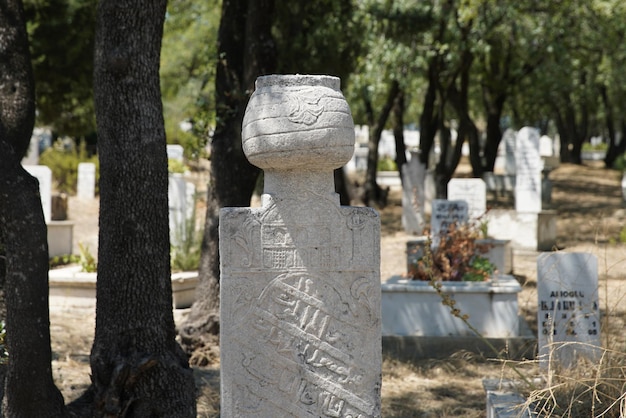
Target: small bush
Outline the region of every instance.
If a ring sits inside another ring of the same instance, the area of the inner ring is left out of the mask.
[[[377,169],[379,171],[397,171],[397,166],[395,162],[392,158],[388,156],[384,156],[378,160]]]
[[[78,170],[78,164],[82,162],[90,162],[95,164],[96,168],[96,193],[98,193],[99,173],[99,159],[95,156],[88,158],[83,142],[77,151],[75,146],[71,145],[67,145],[67,141],[58,140],[53,146],[45,150],[39,157],[39,164],[48,166],[51,170],[53,183],[57,191],[74,195],[76,195]]]
[[[426,243],[426,255],[409,266],[408,277],[414,280],[435,281],[487,281],[495,271],[495,265],[482,255],[489,251],[490,244],[477,244],[476,240],[480,237],[480,229],[465,225],[452,225],[446,236],[442,236],[438,247],[432,250],[430,248],[430,243]]]

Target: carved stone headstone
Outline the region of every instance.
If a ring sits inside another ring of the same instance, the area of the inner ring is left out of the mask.
[[[465,200],[468,204],[468,211],[470,220],[475,220],[484,215],[487,209],[486,202],[486,183],[482,179],[476,178],[467,179],[461,178],[454,178],[449,181],[447,187],[448,199],[452,201],[457,200]]]
[[[537,291],[538,295],[538,341],[540,365],[546,368],[551,360],[567,368],[574,364],[578,355],[596,360],[600,353],[600,313],[598,295],[597,259],[595,255],[586,253],[543,253],[537,259],[538,279]]]
[[[93,199],[95,196],[96,168],[95,163],[78,163],[77,190],[77,197],[85,199]]]
[[[24,165],[24,169],[39,181],[39,189],[45,220],[48,224],[51,220],[52,204],[51,200],[52,184],[52,173],[49,167],[42,165]]]
[[[515,209],[519,212],[524,212],[537,213],[541,212],[541,173],[543,168],[543,164],[539,152],[539,134],[538,130],[528,127],[524,127],[518,133],[516,137],[515,159],[516,171],[515,194]]]
[[[452,224],[460,225],[468,222],[468,203],[463,200],[456,200],[454,201],[442,199],[434,199],[432,203],[431,226],[431,236],[432,242],[431,247],[434,248],[438,247],[441,237],[447,234]]]
[[[341,207],[333,183],[333,170],[349,161],[354,149],[354,129],[350,110],[339,88],[339,78],[326,76],[275,76],[259,77],[244,117],[242,132],[243,148],[249,161],[265,170],[262,208],[225,208],[220,212],[221,320],[222,417],[380,417],[381,354],[380,277],[380,220],[374,209],[362,207]]]

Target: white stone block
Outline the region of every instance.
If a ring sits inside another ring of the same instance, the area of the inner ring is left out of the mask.
[[[52,178],[52,173],[49,167],[42,165],[25,165],[24,169],[37,179],[39,183],[39,189],[43,211],[46,223],[51,222],[51,200]]]
[[[598,289],[598,268],[596,255],[587,253],[544,253],[537,258],[538,330],[538,341],[540,366],[547,368],[552,361],[566,367],[574,366],[579,355],[593,360],[598,360],[601,354],[600,325],[600,311]]]
[[[94,163],[78,163],[77,190],[77,197],[84,199],[93,199],[95,196],[96,170],[96,167]]]

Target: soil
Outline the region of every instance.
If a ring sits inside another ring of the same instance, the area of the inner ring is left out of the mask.
[[[603,322],[602,334],[604,344],[623,353],[626,349],[624,330],[626,323],[626,244],[619,242],[626,217],[622,196],[620,172],[603,169],[600,163],[590,162],[584,165],[562,164],[549,175],[553,182],[552,200],[547,209],[555,210],[558,215],[557,227],[559,251],[595,253],[599,261]],[[482,387],[482,379],[514,375],[504,362],[460,351],[446,360],[423,360],[408,364],[389,358],[384,360],[382,395],[384,417],[485,417],[485,393]],[[53,371],[56,382],[68,402],[80,395],[89,383],[89,356],[95,324],[93,311],[76,309],[70,311],[53,309],[51,313],[51,332],[53,356]],[[381,256],[381,277],[383,281],[392,276],[405,273],[405,245],[408,238],[401,228],[401,203],[399,190],[391,190],[389,205],[380,211],[382,223]],[[520,310],[531,328],[536,332],[536,251],[515,252],[514,261],[514,273],[524,288],[519,298]],[[198,417],[219,417],[219,363],[203,367],[194,367],[199,390],[198,403]],[[97,223],[98,201],[86,202],[71,198],[69,203],[70,219],[75,221],[75,247],[79,242],[88,243],[93,253],[97,247]],[[536,377],[539,373],[535,362],[528,361],[516,365],[527,377]],[[512,207],[511,201],[489,197],[488,205],[492,207]],[[467,176],[468,170],[462,167],[457,176]],[[176,312],[176,320],[181,320],[187,312]]]

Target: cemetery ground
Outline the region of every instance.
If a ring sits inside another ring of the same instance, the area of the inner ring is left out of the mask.
[[[551,173],[550,177],[553,181],[552,202],[547,208],[557,210],[557,242],[561,252],[592,252],[598,257],[601,307],[603,324],[601,332],[603,345],[622,354],[621,372],[623,389],[626,346],[626,246],[626,232],[622,233],[626,219],[626,209],[622,202],[620,173],[602,169],[600,163],[589,163],[583,166],[562,165]],[[419,360],[410,364],[388,358],[384,360],[382,395],[384,417],[485,417],[485,394],[482,385],[483,378],[518,377],[508,365],[513,365],[524,375],[531,379],[542,375],[535,361],[509,362],[497,359],[493,353],[474,354],[467,352],[458,352],[449,358]],[[54,376],[68,402],[76,397],[89,385],[89,356],[94,328],[94,312],[82,309],[67,310],[51,309],[51,330]],[[393,275],[402,274],[406,271],[405,245],[408,238],[402,229],[400,191],[391,191],[389,205],[381,211],[382,228],[381,249],[381,277],[383,281]],[[532,330],[537,331],[536,252],[515,252],[513,272],[524,288],[519,297],[520,312]],[[219,362],[200,367],[193,366],[199,388],[198,417],[219,417]],[[90,203],[80,202],[72,198],[70,202],[70,219],[75,220],[75,241],[88,242],[93,251],[97,242],[97,200]],[[502,197],[496,200],[488,195],[490,207],[512,207],[512,201]],[[466,164],[459,169],[458,176],[469,176],[469,168]],[[185,312],[176,312],[177,321]],[[595,416],[590,413],[572,416]]]

